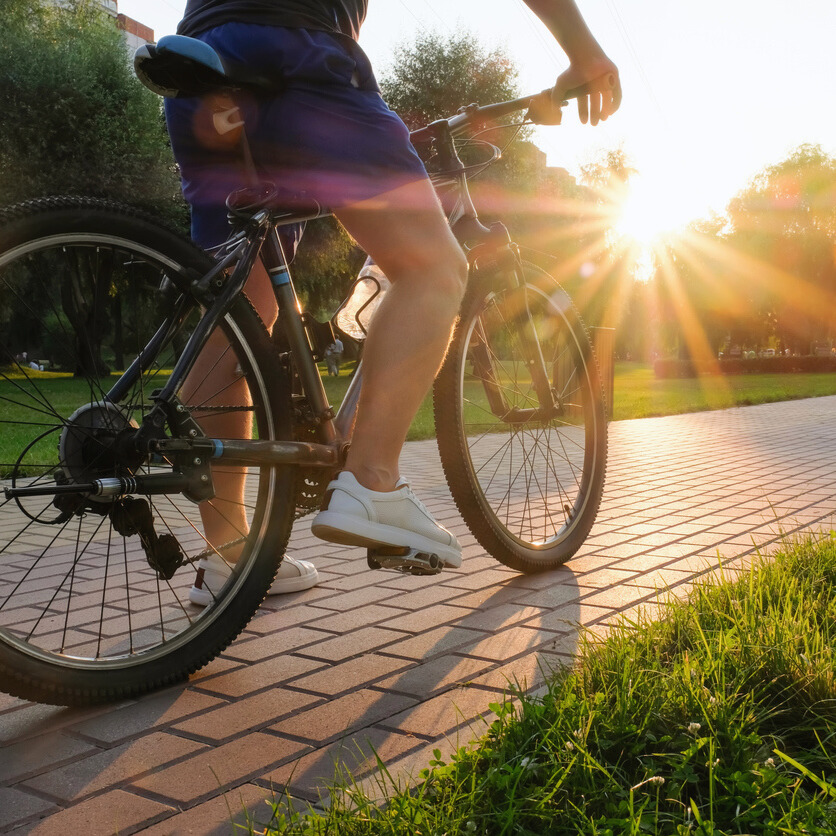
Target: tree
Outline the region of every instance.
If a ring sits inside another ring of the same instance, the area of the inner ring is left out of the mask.
[[[396,50],[393,63],[380,80],[382,95],[392,109],[396,111],[412,131],[435,119],[455,113],[460,106],[475,102],[483,104],[514,98],[518,93],[516,83],[516,71],[508,57],[499,49],[487,52],[471,33],[460,31],[446,38],[436,33],[422,31],[411,44],[402,45]]]
[[[91,0],[70,0],[59,7],[34,0],[4,0],[0,8],[0,107],[5,117],[0,122],[0,201],[8,203],[48,194],[73,193],[110,197],[139,204],[182,225],[186,217],[173,160],[162,120],[160,100],[135,79],[122,37],[110,18]]]
[[[832,341],[836,333],[834,310],[836,299],[836,264],[833,253],[836,242],[836,204],[832,198],[836,189],[836,159],[825,154],[820,146],[802,145],[780,162],[761,171],[748,187],[734,198],[729,207],[731,228],[725,242],[742,257],[735,275],[741,286],[746,283],[746,291],[759,318],[761,341],[773,335],[781,346],[806,354],[814,341]]]
[[[139,205],[185,229],[186,213],[162,117],[160,100],[135,79],[121,34],[96,3],[85,0],[67,0],[60,6],[36,0],[4,0],[0,8],[0,110],[5,116],[0,122],[0,202],[7,204],[46,195],[73,193],[112,198]],[[78,356],[86,367],[71,369],[78,374],[105,374],[108,370],[100,355],[100,343],[109,325],[100,313],[109,309],[115,322],[120,322],[122,298],[116,289],[113,271],[94,270],[80,262],[72,271],[57,272],[53,277],[54,292],[78,341]],[[28,333],[26,339],[42,346],[49,335]],[[25,312],[18,310],[12,320],[26,321]]]

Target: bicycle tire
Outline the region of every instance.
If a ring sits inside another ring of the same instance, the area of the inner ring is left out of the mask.
[[[505,422],[496,406],[497,395],[503,398],[505,407],[536,407],[538,402],[526,370],[515,321],[520,317],[522,290],[494,277],[476,276],[470,283],[444,364],[433,389],[436,432],[442,465],[453,499],[474,537],[489,554],[509,567],[525,573],[545,571],[563,564],[578,550],[589,533],[601,501],[606,469],[607,429],[604,396],[589,335],[568,295],[549,274],[528,263],[523,265],[527,299],[553,387],[563,403],[563,414],[550,420],[534,419],[521,423]]]
[[[51,497],[20,501],[0,498],[0,690],[24,699],[60,705],[81,705],[131,697],[183,680],[223,651],[243,629],[261,603],[281,561],[293,522],[295,471],[293,467],[248,468],[241,502],[217,496],[200,507],[178,495],[142,497],[151,511],[154,536],[174,538],[186,562],[166,581],[152,570],[146,541],[120,522],[125,534],[116,531],[114,505],[94,506],[89,496],[80,508],[56,507]],[[148,215],[110,201],[72,197],[43,199],[0,210],[0,327],[0,409],[7,440],[0,458],[0,484],[48,484],[50,479],[72,482],[83,469],[124,467],[113,441],[148,409],[150,388],[163,382],[178,349],[172,338],[145,369],[117,407],[106,403],[103,394],[115,376],[107,377],[105,365],[126,361],[131,351],[141,352],[160,320],[155,318],[157,307],[168,310],[173,301],[158,294],[162,277],[188,300],[188,283],[210,269],[210,256]],[[199,423],[223,413],[241,412],[241,424],[255,429],[261,439],[292,440],[289,382],[268,333],[249,301],[241,294],[221,324],[226,341],[216,360],[234,367],[235,381],[222,392],[212,388],[214,375],[206,374],[194,387],[193,403],[186,404]],[[241,522],[237,541],[219,546],[218,555],[242,551],[235,570],[212,590],[209,605],[199,609],[188,601],[197,560],[213,552],[196,515],[201,508]],[[21,332],[21,319],[26,320],[29,339],[51,347],[63,372],[29,371],[13,358],[7,334]],[[186,303],[186,328],[201,315],[196,303]],[[84,317],[99,339],[97,356],[89,346],[94,337],[79,324]],[[147,459],[135,468],[171,468],[167,462]],[[68,298],[82,287],[89,291],[81,301]],[[211,471],[220,480],[221,465]]]

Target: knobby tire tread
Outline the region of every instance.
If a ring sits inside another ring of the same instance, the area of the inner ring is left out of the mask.
[[[462,344],[470,331],[469,325],[491,292],[478,278],[470,279],[444,363],[433,388],[433,400],[437,441],[445,478],[457,508],[472,534],[487,553],[508,567],[527,574],[549,571],[568,561],[579,549],[588,535],[601,503],[606,472],[608,438],[606,415],[606,402],[597,359],[589,332],[574,304],[556,280],[545,271],[526,263],[525,268],[539,276],[533,282],[528,274],[526,281],[535,286],[548,282],[551,291],[563,294],[565,301],[566,324],[570,327],[582,349],[583,361],[590,367],[590,384],[597,402],[596,409],[600,430],[596,435],[595,442],[600,467],[592,475],[591,501],[584,507],[584,519],[564,546],[552,548],[555,554],[546,561],[533,561],[527,551],[504,535],[494,516],[483,505],[478,496],[480,491],[472,471],[469,452],[461,424],[461,394],[459,390],[460,361],[468,346]]]

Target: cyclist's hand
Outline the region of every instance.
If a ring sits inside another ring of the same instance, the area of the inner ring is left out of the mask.
[[[597,125],[599,121],[605,120],[619,108],[621,102],[622,91],[617,67],[604,55],[581,65],[573,65],[559,76],[552,92],[552,101],[555,106],[560,106],[568,98],[577,98],[580,121],[585,124],[590,121],[592,125]]]

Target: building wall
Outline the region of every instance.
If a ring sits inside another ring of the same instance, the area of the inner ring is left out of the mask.
[[[149,27],[123,14],[118,12],[118,0],[97,0],[102,9],[114,19],[116,25],[123,33],[128,50],[131,55],[141,45],[154,42],[154,31]],[[65,5],[67,0],[45,0],[59,6]]]

